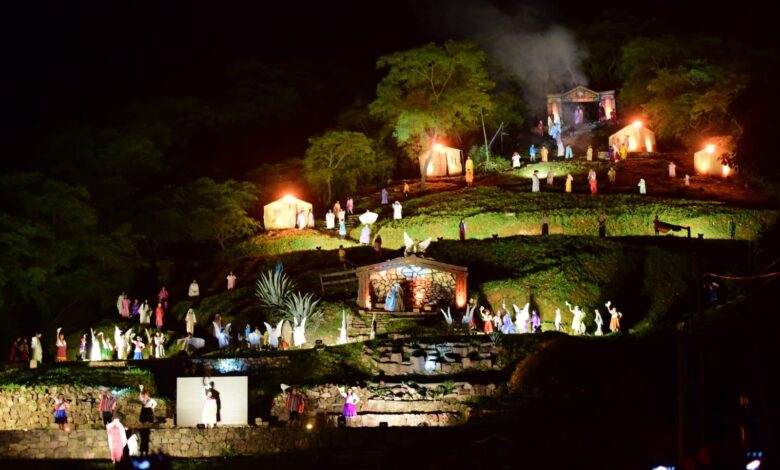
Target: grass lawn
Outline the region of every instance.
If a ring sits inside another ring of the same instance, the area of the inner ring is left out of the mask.
[[[389,210],[382,214],[373,230],[382,236],[383,246],[390,249],[403,247],[403,231],[416,239],[432,238],[458,239],[458,223],[462,217],[466,221],[468,238],[484,239],[496,234],[500,237],[540,234],[542,213],[548,212],[550,233],[570,235],[598,235],[598,215],[603,212],[607,218],[607,232],[609,236],[653,235],[652,219],[657,215],[661,221],[691,227],[692,237],[701,232],[706,239],[725,239],[729,237],[728,229],[729,221],[732,217],[737,225],[736,239],[754,240],[760,232],[776,220],[778,212],[765,209],[749,209],[730,206],[723,202],[646,197],[635,195],[604,195],[596,196],[560,193],[532,193],[511,188],[479,187],[429,195],[408,201],[404,208],[404,220],[392,220]],[[360,228],[354,228],[350,234],[353,238],[359,238]],[[677,232],[677,236],[685,236],[685,232]]]

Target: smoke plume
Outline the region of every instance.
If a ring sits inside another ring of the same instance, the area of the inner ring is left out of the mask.
[[[587,79],[581,65],[587,57],[587,50],[579,45],[572,32],[550,20],[554,13],[536,8],[525,6],[511,13],[503,12],[490,5],[461,4],[450,10],[450,25],[457,24],[461,33],[476,39],[486,50],[495,62],[522,82],[526,102],[531,109],[545,109],[547,94],[564,92],[578,85],[587,86]]]

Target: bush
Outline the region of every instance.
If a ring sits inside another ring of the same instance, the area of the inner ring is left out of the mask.
[[[256,288],[255,292],[260,304],[267,312],[267,318],[271,319],[275,323],[281,315],[285,314],[287,307],[287,302],[290,297],[295,286],[286,273],[270,270],[265,273],[262,273],[256,283]]]
[[[493,156],[489,159],[476,165],[476,170],[481,173],[500,173],[511,169],[511,161],[497,156]]]

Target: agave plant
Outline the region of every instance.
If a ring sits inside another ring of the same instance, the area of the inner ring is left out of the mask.
[[[285,307],[284,316],[293,326],[294,345],[299,346],[305,343],[305,331],[307,324],[311,327],[319,323],[323,316],[323,312],[316,307],[321,300],[315,298],[314,294],[308,293],[304,295],[299,292],[290,295],[285,301]]]
[[[270,270],[265,273],[262,273],[256,283],[256,288],[255,293],[262,308],[267,310],[270,317],[275,318],[286,311],[286,302],[290,297],[295,287],[294,282],[284,273]]]

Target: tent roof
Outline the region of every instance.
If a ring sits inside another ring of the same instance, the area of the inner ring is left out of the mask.
[[[307,205],[311,206],[312,204],[308,202],[304,201],[288,195],[267,204],[263,207],[267,207],[272,205],[283,204],[298,204]]]
[[[413,255],[404,257],[400,257],[379,263],[363,266],[356,269],[356,273],[367,272],[379,272],[398,267],[413,265],[453,273],[466,273],[468,268],[460,266],[449,264],[433,260],[429,258],[424,258]]]
[[[443,154],[448,153],[452,153],[456,152],[461,153],[462,151],[461,149],[457,148],[450,147],[442,145],[440,150],[433,153],[437,153]],[[420,154],[421,157],[425,155],[426,155],[427,151],[425,151]]]
[[[638,128],[634,128],[633,123],[628,125],[616,132],[610,135],[610,139],[615,136],[620,135],[627,133],[631,133],[633,134],[638,132],[643,133],[648,133],[654,136],[654,132],[650,129],[643,125]]]

